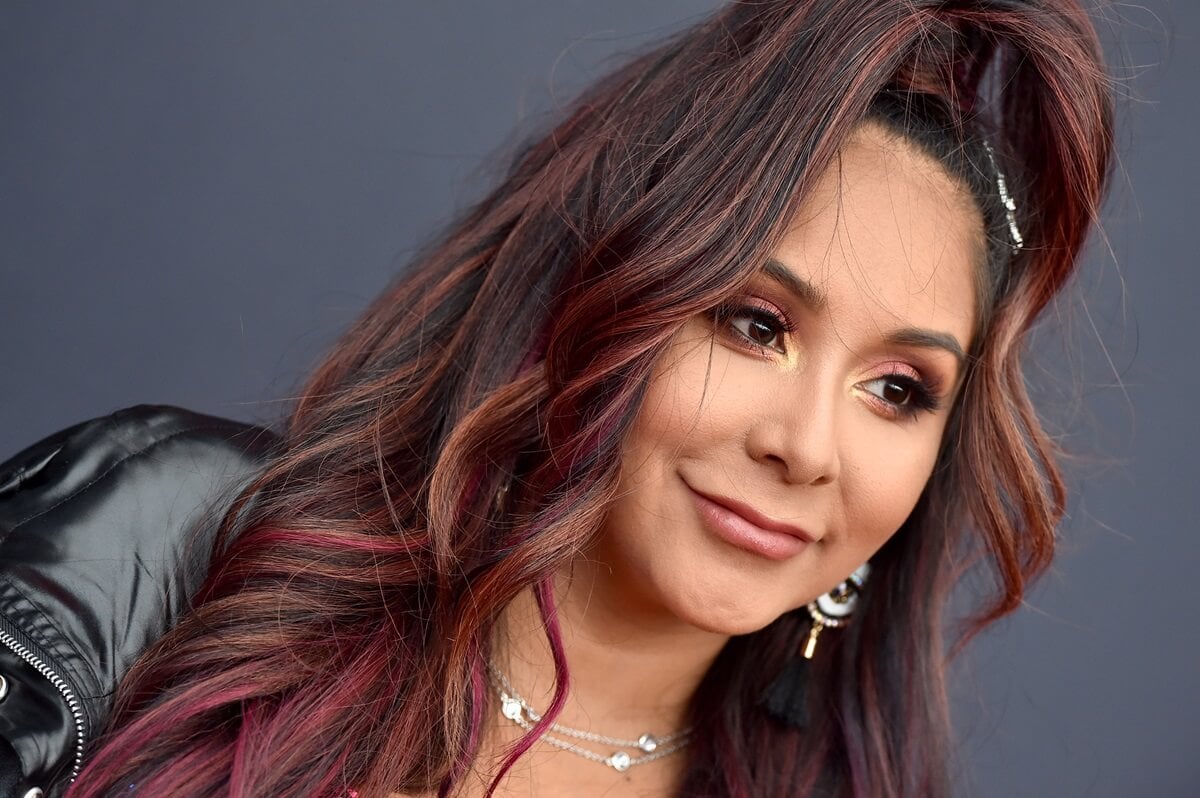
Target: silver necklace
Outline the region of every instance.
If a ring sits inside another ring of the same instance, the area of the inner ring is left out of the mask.
[[[568,751],[591,761],[606,765],[619,772],[624,772],[632,766],[647,763],[664,757],[683,749],[689,742],[694,728],[688,727],[665,736],[658,736],[646,733],[633,740],[611,737],[553,723],[540,739],[563,750]],[[529,732],[542,716],[517,693],[506,676],[493,664],[488,665],[501,701],[502,714],[516,725]],[[617,749],[606,756],[554,735],[612,747]],[[641,752],[640,756],[632,756],[627,751],[618,749],[631,749]]]

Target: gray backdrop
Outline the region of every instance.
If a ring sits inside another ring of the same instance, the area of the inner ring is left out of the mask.
[[[248,420],[271,421],[306,369],[417,245],[490,182],[497,170],[489,159],[600,70],[607,57],[693,20],[715,4],[710,0],[371,2],[44,3],[9,1],[0,6],[0,453],[6,454],[57,428],[137,402],[165,402]],[[1050,420],[1071,454],[1072,513],[1062,532],[1062,556],[1021,613],[991,629],[955,667],[955,709],[959,725],[962,796],[1200,796],[1198,637],[1191,588],[1197,558],[1195,466],[1200,362],[1195,351],[1197,180],[1196,144],[1199,8],[1192,2],[1147,1],[1104,12],[1112,56],[1121,61],[1121,160],[1106,217],[1107,241],[1095,240],[1076,291],[1053,315],[1030,371]]]

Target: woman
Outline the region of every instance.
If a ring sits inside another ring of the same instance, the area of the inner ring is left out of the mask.
[[[121,794],[192,796],[450,795],[929,796],[949,795],[941,611],[955,576],[979,555],[995,569],[999,588],[970,631],[1016,608],[1027,583],[1048,565],[1064,498],[1051,444],[1028,403],[1019,360],[1025,333],[1070,276],[1104,190],[1111,148],[1111,102],[1094,30],[1076,2],[790,1],[734,4],[596,82],[549,132],[522,152],[506,179],[379,297],[315,372],[286,423],[278,452],[228,511],[195,609],[147,651],[122,683],[108,733],[67,793],[72,798]]]

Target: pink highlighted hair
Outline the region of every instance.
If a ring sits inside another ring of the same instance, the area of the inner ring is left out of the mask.
[[[855,624],[821,646],[809,729],[783,728],[756,707],[763,685],[800,645],[805,621],[793,613],[728,645],[693,700],[700,733],[687,755],[683,796],[946,796],[949,747],[940,616],[957,564],[974,551],[994,568],[999,590],[972,630],[1018,607],[1027,582],[1048,565],[1064,498],[1053,447],[1028,402],[1019,357],[1027,329],[1071,275],[1106,185],[1112,138],[1111,93],[1092,23],[1075,0],[761,0],[736,3],[636,56],[588,89],[544,134],[529,142],[501,183],[444,233],[373,303],[317,368],[283,426],[280,452],[225,517],[209,575],[190,614],[138,660],[119,691],[109,726],[68,798],[126,794],[188,798],[299,798],[455,791],[472,766],[485,720],[497,711],[484,674],[497,616],[516,593],[534,587],[557,660],[559,691],[546,723],[562,704],[568,679],[548,581],[587,544],[613,495],[619,452],[656,359],[679,325],[740,289],[769,256],[810,185],[857,123],[872,117],[914,136],[973,189],[993,242],[980,274],[983,320],[938,468],[914,514],[874,561],[872,584]],[[988,137],[1016,195],[1025,248],[1012,257],[993,175],[978,156]]]

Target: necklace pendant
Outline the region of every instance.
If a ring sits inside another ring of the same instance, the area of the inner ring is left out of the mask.
[[[640,750],[646,753],[652,753],[658,748],[659,742],[653,735],[647,734],[642,734],[637,741],[637,745]]]
[[[510,696],[505,693],[501,693],[502,710],[502,714],[511,721],[518,722],[521,720],[522,712],[521,702],[517,699]]]
[[[627,771],[632,763],[631,758],[628,753],[621,751],[616,751],[608,758],[607,762],[615,771],[622,772]]]

